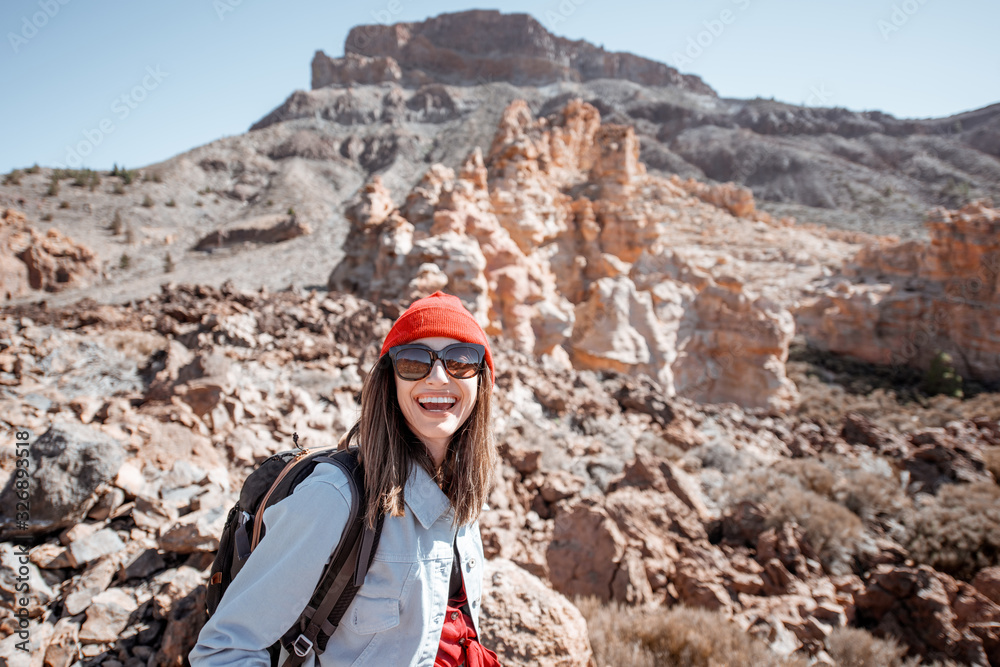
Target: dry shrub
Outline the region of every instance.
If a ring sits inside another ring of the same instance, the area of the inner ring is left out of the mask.
[[[597,667],[616,667],[620,665],[633,665],[637,667],[656,667],[655,656],[643,646],[637,634],[637,630],[644,625],[650,611],[641,608],[622,606],[615,602],[605,603],[594,597],[577,599],[575,603],[587,621],[588,633]]]
[[[894,639],[879,639],[863,629],[844,627],[840,627],[833,630],[827,639],[827,651],[839,667],[914,667],[919,664],[919,658],[903,659],[908,649],[899,646]]]
[[[898,526],[903,514],[912,504],[890,463],[885,458],[873,454],[857,458],[825,454],[821,459],[796,459],[782,460],[775,464],[775,469],[798,479],[803,487],[841,505],[861,518],[868,527],[879,533],[884,533]]]
[[[866,536],[862,522],[856,515],[842,506],[813,492],[789,487],[783,495],[770,497],[767,502],[773,509],[777,525],[794,520],[803,530],[805,538],[819,557],[826,571],[833,574],[846,574],[850,572],[853,556],[862,551]]]
[[[793,345],[786,368],[788,376],[798,387],[801,399],[794,414],[800,418],[835,424],[841,423],[845,414],[852,411],[864,414],[880,426],[905,433],[933,426],[943,427],[948,421],[970,419],[976,416],[1000,414],[1000,394],[995,387],[985,391],[975,390],[963,399],[942,395],[928,397],[919,392],[920,372],[909,370],[894,375],[889,369]]]
[[[773,468],[798,479],[803,487],[827,498],[833,499],[834,490],[838,484],[838,475],[821,460],[809,458],[791,459],[778,461]]]
[[[906,545],[914,560],[963,580],[969,580],[979,569],[1000,564],[1000,487],[989,481],[973,484],[951,484],[943,486],[936,496],[921,496],[916,506],[904,520]]]
[[[826,571],[835,574],[845,574],[851,571],[852,558],[865,549],[870,540],[859,517],[845,507],[807,488],[794,476],[780,470],[781,466],[777,464],[773,470],[759,469],[735,479],[730,496],[733,505],[745,500],[763,505],[768,510],[767,527],[779,527],[788,522],[795,522],[802,530],[805,538],[819,557]],[[811,472],[816,473],[821,487],[823,477],[818,468],[810,467]]]
[[[576,604],[586,619],[595,661],[598,667],[722,667],[732,665],[752,665],[756,667],[805,667],[808,661],[797,656],[785,657],[773,653],[767,644],[744,631],[735,623],[719,612],[678,606],[670,609],[631,607],[612,602],[605,604],[595,598],[577,599]]]

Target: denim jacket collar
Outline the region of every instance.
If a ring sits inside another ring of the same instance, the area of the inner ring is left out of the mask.
[[[404,490],[404,501],[423,528],[427,529],[437,521],[443,514],[451,509],[450,501],[433,480],[426,470],[419,464],[413,462]]]

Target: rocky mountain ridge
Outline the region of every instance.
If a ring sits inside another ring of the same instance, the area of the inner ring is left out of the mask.
[[[616,79],[632,81],[644,86],[667,86],[713,96],[714,91],[697,76],[682,74],[667,65],[625,52],[608,52],[583,40],[571,41],[552,34],[529,14],[506,14],[493,10],[471,10],[440,15],[421,22],[361,25],[350,30],[345,41],[344,59],[332,59],[318,50],[312,64],[312,88],[359,83],[397,82],[410,87],[433,83],[464,85],[503,80],[518,86],[542,86],[559,81],[585,81],[597,79]],[[370,74],[364,78],[359,76],[362,71]]]

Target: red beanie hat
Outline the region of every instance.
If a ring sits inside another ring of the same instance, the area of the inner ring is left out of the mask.
[[[495,384],[495,371],[488,339],[482,328],[457,297],[439,291],[413,302],[393,325],[382,346],[380,356],[385,355],[391,347],[408,343],[421,338],[430,337],[447,337],[463,342],[479,344],[485,346],[485,361],[491,371],[491,379]]]

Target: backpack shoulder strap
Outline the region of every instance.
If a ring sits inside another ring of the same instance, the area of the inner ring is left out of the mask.
[[[357,459],[357,451],[353,448],[334,453],[326,452],[315,458],[316,463],[324,462],[338,465],[348,477],[351,497],[350,515],[342,537],[321,577],[309,603],[296,622],[280,640],[289,655],[282,667],[297,667],[303,663],[310,652],[322,653],[362,584],[376,552],[384,519],[380,513],[374,529],[367,527],[364,522],[365,492],[364,471]]]

